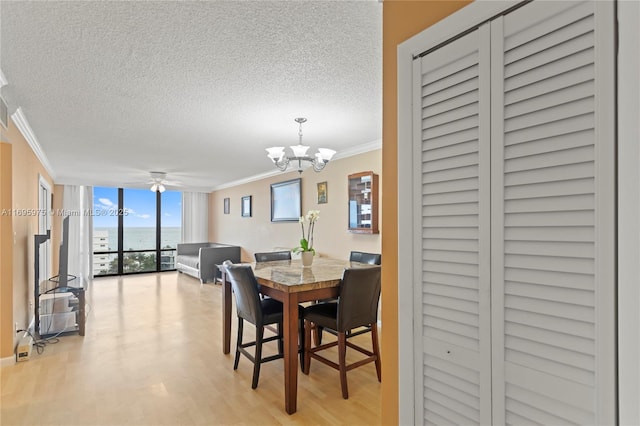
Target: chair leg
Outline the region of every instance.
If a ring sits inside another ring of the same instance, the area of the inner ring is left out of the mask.
[[[299,347],[298,345],[300,364],[300,368],[304,371],[305,349],[305,336],[304,321],[301,317],[299,320],[298,326],[299,334]]]
[[[278,321],[277,326],[277,335],[280,337],[277,342],[278,348],[278,354],[283,354],[284,352],[283,339],[282,340],[283,335],[282,328],[283,330],[282,323]]]
[[[378,381],[381,382],[381,363],[379,347],[378,335],[377,324],[372,324],[370,330],[371,328],[372,346],[373,352],[376,358],[375,360],[375,364],[377,375]]]
[[[316,346],[320,346],[322,343],[322,337],[323,327],[319,326],[318,326],[314,324],[313,327],[313,328],[315,331],[314,335],[315,340],[315,344]]]
[[[240,351],[239,349],[242,344],[243,334],[243,319],[239,317],[238,318],[238,327],[237,340],[235,357],[233,369],[237,370],[239,362],[240,356]]]
[[[340,379],[342,391],[342,395],[344,399],[348,399],[348,395],[346,361],[346,334],[343,332],[339,332],[338,337],[338,349],[339,365]]]
[[[264,332],[264,327],[260,326],[256,328],[256,337],[255,354],[254,356],[255,360],[254,365],[252,385],[252,389],[256,389],[258,384],[261,363],[262,357],[262,347]]]
[[[308,375],[310,368],[310,363],[311,355],[310,357],[311,343],[311,330],[312,326],[310,321],[304,321],[304,337],[305,335],[304,344],[304,354],[303,373]]]

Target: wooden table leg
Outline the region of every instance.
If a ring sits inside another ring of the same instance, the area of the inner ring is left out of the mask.
[[[222,329],[223,341],[223,354],[230,354],[231,338],[231,322],[232,312],[231,285],[229,281],[227,280],[224,268],[221,268],[222,294],[222,303],[223,319],[222,323],[223,331]]]
[[[285,409],[288,414],[292,414],[296,412],[297,408],[297,380],[298,358],[298,303],[296,293],[286,293],[284,298],[283,305],[284,311],[283,316],[284,348],[285,403]]]

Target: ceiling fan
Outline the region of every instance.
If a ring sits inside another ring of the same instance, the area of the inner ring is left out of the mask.
[[[167,172],[154,171],[150,171],[150,180],[146,183],[151,185],[150,190],[153,192],[163,192],[166,190],[166,186],[180,186],[182,183],[175,181],[170,181],[166,180]]]

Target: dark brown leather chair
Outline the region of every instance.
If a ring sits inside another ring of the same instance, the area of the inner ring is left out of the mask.
[[[274,252],[263,252],[255,253],[254,256],[257,263],[273,261],[286,260],[291,260],[291,251],[276,251]],[[261,294],[261,298],[265,297]]]
[[[356,251],[351,251],[349,260],[352,262],[357,262],[369,264],[374,265],[381,265],[381,254]],[[318,345],[322,343],[322,337],[323,327],[315,327],[315,338]],[[369,330],[360,330],[352,334],[352,331],[349,331],[348,334],[358,335],[359,334],[365,333]],[[337,335],[336,330],[328,329],[327,331],[332,334]],[[326,299],[322,302],[334,301],[336,299]]]
[[[262,296],[259,292],[259,285],[250,266],[246,264],[234,264],[227,260],[222,265],[226,270],[232,285],[232,290],[236,297],[236,309],[238,317],[238,332],[236,354],[233,370],[237,369],[240,352],[248,357],[254,364],[254,381],[251,388],[256,388],[261,363],[266,362],[283,357],[282,326],[282,303],[272,298]],[[259,362],[255,361],[261,359],[258,352],[264,342],[276,340],[279,335],[278,348],[279,356],[268,357]],[[242,344],[242,326],[245,319],[256,326],[256,341]],[[255,321],[258,316],[258,308],[263,307],[267,313],[273,313],[273,307],[280,306],[280,321],[274,321],[269,317],[267,322],[263,317],[261,328]],[[304,359],[304,332],[302,315],[303,307],[299,305],[299,342],[298,351],[300,355],[300,366],[302,370]],[[265,328],[276,333],[277,336],[264,339],[263,337]],[[256,345],[256,356],[251,356],[244,348]],[[242,285],[244,293],[240,293],[242,299],[239,299],[236,287]],[[259,301],[259,305],[253,304],[253,288]],[[272,328],[271,324],[277,324],[276,328]]]
[[[256,262],[262,262],[282,260],[291,260],[291,251],[277,251],[273,252],[263,252],[254,254]]]
[[[303,373],[309,374],[311,357],[339,370],[343,398],[348,400],[347,371],[371,362],[375,363],[378,379],[381,380],[381,367],[377,328],[377,314],[381,288],[380,277],[380,265],[362,268],[350,268],[345,270],[340,285],[339,298],[337,302],[318,303],[305,308],[303,314],[305,322],[305,358]],[[325,328],[337,331],[338,340],[311,348],[311,335],[312,323]],[[371,332],[372,340],[372,351],[370,351],[347,340],[355,334],[347,334],[351,330],[360,327],[365,327],[364,332]],[[368,357],[346,366],[346,347],[357,350]],[[317,353],[338,345],[338,364]]]
[[[271,298],[260,299],[258,290],[259,286],[249,265],[235,264],[225,260],[223,266],[229,276],[236,301],[236,308],[238,320],[238,329],[236,349],[234,364],[234,371],[238,368],[241,353],[254,363],[252,389],[257,388],[261,363],[283,358],[282,330],[283,312],[283,306],[281,302]],[[251,342],[243,342],[243,329],[244,319],[255,325],[256,331],[256,340]],[[278,340],[278,354],[262,358],[262,343]],[[278,334],[264,339],[264,327],[270,324],[278,324]],[[251,354],[245,349],[255,345],[255,353]]]
[[[381,254],[355,251],[350,251],[350,261],[354,261],[362,263],[372,264],[377,265],[381,265]]]

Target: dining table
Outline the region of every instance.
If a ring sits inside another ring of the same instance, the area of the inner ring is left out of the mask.
[[[372,265],[325,257],[315,257],[312,266],[304,267],[299,259],[251,263],[252,268],[257,281],[260,286],[260,292],[283,303],[284,376],[285,398],[285,409],[288,414],[294,414],[297,409],[298,333],[298,303],[320,300],[338,296],[340,282],[345,268],[360,267],[368,267]],[[223,354],[229,354],[231,343],[232,294],[231,284],[228,280],[224,268],[220,266],[222,287],[223,337]]]

